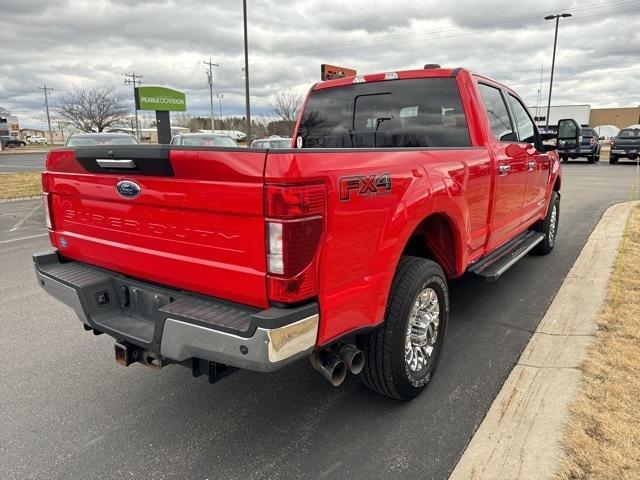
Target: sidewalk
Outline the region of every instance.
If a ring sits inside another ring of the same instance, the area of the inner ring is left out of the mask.
[[[509,376],[451,475],[450,480],[480,479],[484,480],[551,479],[557,470],[563,453],[560,443],[568,413],[568,405],[580,391],[581,379],[580,365],[597,329],[596,320],[606,300],[608,283],[616,261],[618,248],[622,239],[627,218],[633,203],[629,202],[609,207],[592,233],[516,365]]]

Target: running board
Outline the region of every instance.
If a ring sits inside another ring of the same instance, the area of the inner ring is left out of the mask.
[[[483,258],[468,268],[469,272],[480,279],[488,282],[496,280],[506,271],[544,239],[544,234],[536,231],[527,231],[496,250],[489,255]]]

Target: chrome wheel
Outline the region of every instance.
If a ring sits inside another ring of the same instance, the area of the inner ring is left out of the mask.
[[[548,240],[550,245],[553,246],[554,244],[555,237],[557,225],[557,206],[555,203],[552,207],[552,209],[549,224]]]
[[[440,306],[437,294],[432,288],[428,287],[422,290],[418,295],[410,312],[405,341],[405,359],[406,365],[411,372],[420,372],[428,363],[434,351],[435,346],[438,334],[438,328],[440,320]]]

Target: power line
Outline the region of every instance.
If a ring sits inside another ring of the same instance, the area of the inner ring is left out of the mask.
[[[210,98],[210,109],[211,129],[213,134],[215,128],[214,125],[214,120],[213,97],[213,67],[217,67],[220,66],[216,63],[213,63],[211,57],[208,62],[204,61],[202,63],[208,67],[208,70],[204,70],[207,75],[209,88]]]
[[[48,87],[45,83],[42,87],[38,86],[37,88],[43,90],[44,92],[45,105],[48,127],[48,129],[50,137],[51,144],[53,147],[54,143],[52,132],[50,117],[48,97],[48,92],[53,91],[55,89]]]
[[[136,134],[136,138],[140,140],[140,129],[139,125],[137,105],[136,98],[136,89],[141,83],[142,75],[137,75],[135,72],[123,74],[125,78],[124,83],[127,85],[133,85],[134,99],[135,123]]]

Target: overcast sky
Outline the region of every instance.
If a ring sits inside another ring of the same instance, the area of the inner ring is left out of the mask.
[[[441,0],[306,0],[300,1],[248,0],[250,69],[252,114],[264,115],[271,95],[290,90],[303,93],[319,78],[321,62],[356,68],[360,74],[420,67],[427,63],[468,67],[510,85],[535,109],[540,82],[540,70],[543,66],[543,104],[546,104],[555,22],[542,20],[545,14],[571,12],[574,17],[561,20],[552,104],[590,104],[594,107],[640,105],[640,0],[458,0],[450,2]],[[21,127],[44,125],[42,84],[55,88],[50,101],[54,104],[75,85],[112,84],[133,97],[123,83],[123,73],[133,71],[143,76],[143,84],[169,86],[186,92],[188,113],[208,115],[209,101],[207,81],[202,61],[211,58],[216,62],[214,94],[223,93],[223,115],[244,114],[242,7],[241,0],[68,0],[0,0],[0,105],[20,116]]]

